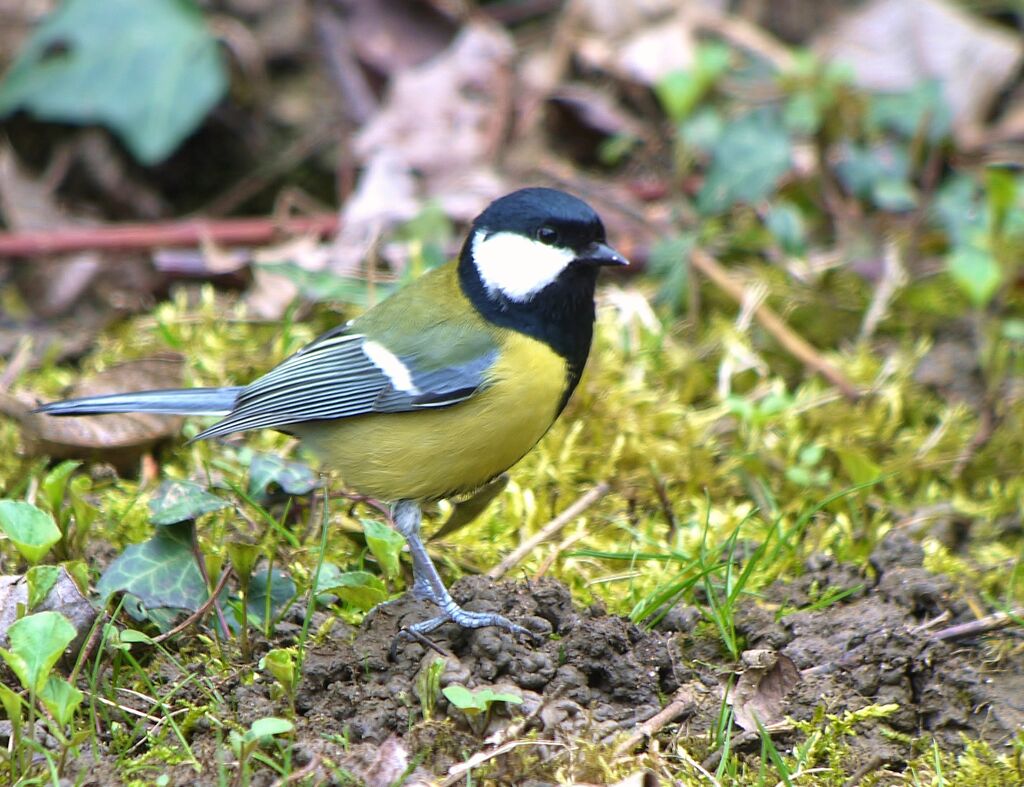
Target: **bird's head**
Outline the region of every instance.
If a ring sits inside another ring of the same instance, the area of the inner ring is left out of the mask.
[[[511,193],[491,203],[475,220],[462,255],[462,265],[472,264],[487,295],[497,300],[525,304],[553,286],[592,289],[599,266],[627,266],[627,260],[606,243],[605,229],[597,213],[585,202],[564,192],[546,188],[526,188]]]

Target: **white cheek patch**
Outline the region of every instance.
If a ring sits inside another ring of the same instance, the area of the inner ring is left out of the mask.
[[[542,243],[519,234],[504,232],[488,235],[482,230],[476,233],[473,240],[473,258],[483,284],[491,294],[500,293],[514,301],[524,302],[553,282],[559,275],[576,257],[572,250]]]
[[[413,382],[410,371],[398,357],[380,343],[369,340],[363,343],[362,349],[371,362],[381,370],[390,380],[395,389],[417,396],[420,392]]]

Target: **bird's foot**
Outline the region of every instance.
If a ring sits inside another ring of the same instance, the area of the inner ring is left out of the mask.
[[[427,620],[404,627],[398,635],[413,638],[427,634],[435,630],[445,623],[451,621],[463,628],[470,629],[475,629],[487,627],[495,627],[507,630],[518,636],[536,637],[535,633],[524,627],[514,623],[507,618],[499,614],[467,611],[453,603],[445,606],[445,611],[441,614]]]

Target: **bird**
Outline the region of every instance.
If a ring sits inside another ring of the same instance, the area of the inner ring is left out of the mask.
[[[521,635],[531,633],[500,614],[466,610],[453,599],[429,555],[421,534],[423,504],[470,495],[493,484],[536,445],[563,411],[581,377],[591,347],[595,314],[595,290],[599,269],[630,264],[608,242],[600,216],[584,201],[561,190],[530,186],[493,200],[472,222],[458,257],[425,273],[360,316],[322,334],[246,386],[143,391],[71,399],[42,405],[37,411],[56,417],[130,412],[214,416],[221,419],[196,435],[195,441],[258,429],[271,429],[294,435],[355,493],[390,503],[393,525],[406,538],[413,568],[412,596],[435,603],[438,615],[405,627],[402,632],[419,639],[450,620],[466,630],[494,626]]]

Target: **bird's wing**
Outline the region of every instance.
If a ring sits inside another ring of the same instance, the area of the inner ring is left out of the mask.
[[[425,326],[414,343],[393,352],[382,340],[376,340],[344,325],[321,336],[240,391],[233,410],[225,418],[196,436],[198,440],[240,431],[280,427],[300,422],[336,419],[365,414],[403,412],[450,405],[469,398],[486,384],[486,373],[497,358],[497,349],[488,339],[472,336],[461,342],[459,332],[438,331],[438,324]],[[449,349],[438,352],[440,342],[445,342]],[[431,333],[439,334],[433,342]]]

